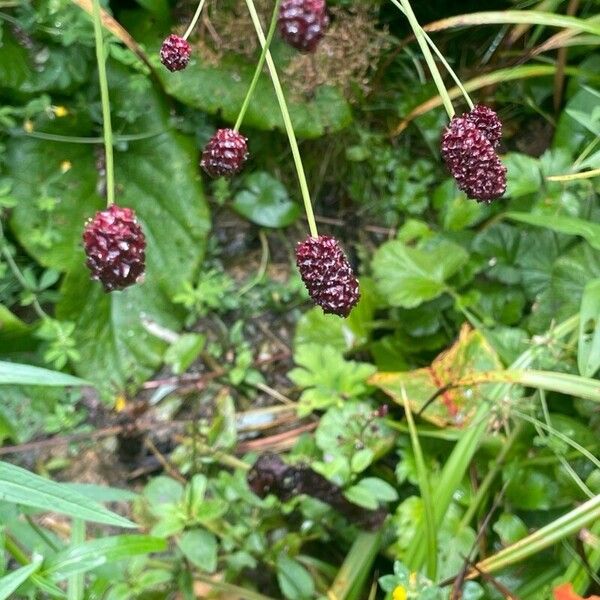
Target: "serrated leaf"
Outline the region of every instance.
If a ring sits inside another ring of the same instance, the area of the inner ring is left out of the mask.
[[[43,510],[61,513],[88,521],[123,527],[137,527],[134,523],[110,511],[79,493],[60,484],[43,478],[19,467],[0,461],[0,499],[9,502],[39,508]]]
[[[508,212],[505,216],[511,219],[534,226],[543,227],[561,233],[572,235],[578,235],[586,239],[593,248],[600,250],[600,225],[590,221],[562,215],[560,216],[515,212]]]
[[[122,535],[95,539],[70,547],[50,558],[46,564],[44,574],[55,581],[59,581],[73,574],[87,571],[104,564],[136,556],[165,551],[167,547],[166,540],[145,535]]]
[[[216,570],[218,554],[218,544],[214,535],[208,531],[201,529],[194,529],[196,530],[186,531],[177,542],[180,549],[186,557],[191,563],[200,568],[205,572],[212,573]]]
[[[443,240],[436,246],[428,250],[410,247],[399,241],[395,240],[383,244],[377,251],[373,260],[373,268],[378,292],[392,306],[399,306],[407,308],[413,308],[426,301],[434,299],[446,290],[446,281],[460,269],[468,260],[468,254],[461,246]]]
[[[296,349],[294,358],[299,367],[292,370],[288,376],[295,383],[305,389],[300,398],[299,412],[306,415],[313,410],[341,404],[346,400],[357,398],[366,393],[367,389],[366,379],[375,372],[375,367],[371,364],[345,360],[340,352],[330,346],[313,344],[304,344]]]
[[[503,161],[507,169],[507,188],[506,195],[511,198],[519,198],[538,191],[542,184],[540,163],[538,159],[519,153],[510,153],[503,157]]]

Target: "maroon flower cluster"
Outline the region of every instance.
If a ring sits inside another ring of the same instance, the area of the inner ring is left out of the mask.
[[[214,136],[210,139],[203,152],[200,165],[209,176],[214,177],[224,176],[229,177],[239,173],[243,168],[248,158],[247,138],[232,129],[227,128],[217,130]]]
[[[476,125],[496,150],[502,135],[502,124],[496,112],[489,107],[482,105],[477,105],[469,112],[462,115]]]
[[[313,52],[324,35],[329,23],[325,0],[283,0],[278,17],[278,29],[282,38],[293,47],[304,52]]]
[[[191,53],[191,48],[189,43],[181,37],[171,33],[164,41],[160,50],[160,59],[163,65],[171,72],[179,71],[185,69],[188,65]]]
[[[296,263],[303,281],[313,301],[322,308],[325,313],[334,314],[346,317],[357,303],[360,297],[358,282],[348,261],[337,240],[327,235],[317,237],[309,237],[298,245],[296,249]]]
[[[105,210],[96,213],[95,217],[87,222],[83,235],[84,248],[87,257],[86,264],[90,270],[92,279],[100,281],[107,292],[123,289],[137,282],[142,278],[145,268],[145,237],[133,210],[129,208],[123,208],[113,204]]]
[[[495,151],[500,139],[502,128],[496,113],[487,107],[477,106],[471,112],[453,118],[443,134],[441,145],[442,158],[461,190],[465,192],[469,198],[484,202],[489,202],[502,196],[506,189],[506,168]]]

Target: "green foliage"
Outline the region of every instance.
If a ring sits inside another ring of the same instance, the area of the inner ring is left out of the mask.
[[[286,189],[281,183],[266,172],[256,172],[244,178],[243,187],[234,197],[233,206],[238,213],[252,222],[262,226],[274,228],[286,227],[293,223],[300,216],[300,207],[290,199]]]
[[[362,397],[369,391],[365,380],[375,372],[374,366],[368,364],[345,360],[342,354],[334,348],[327,345],[305,344],[298,347],[294,357],[298,367],[289,372],[289,377],[295,384],[304,389],[300,398],[299,410],[301,414],[307,414],[313,410],[320,410],[333,406],[342,406],[344,401]]]
[[[468,260],[468,254],[459,246],[450,242],[440,241],[436,246],[419,249],[409,247],[400,241],[390,241],[380,247],[373,260],[373,268],[379,293],[386,298],[390,305],[411,308],[415,307],[426,301],[434,299],[448,289],[446,283]]]

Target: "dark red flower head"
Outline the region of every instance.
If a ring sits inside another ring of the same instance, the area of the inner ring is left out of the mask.
[[[324,312],[346,317],[357,303],[360,297],[358,282],[348,261],[337,240],[327,236],[309,237],[297,245],[296,252],[296,263],[303,281],[313,301],[322,308]]]
[[[138,282],[145,272],[145,237],[133,210],[129,208],[122,208],[113,204],[105,210],[96,213],[95,217],[87,222],[83,234],[83,239],[85,251],[87,257],[86,264],[90,270],[92,279],[100,281],[107,292],[123,289]]]
[[[475,123],[463,116],[453,118],[442,135],[441,150],[442,157],[460,189],[466,193],[468,197],[480,201],[489,202],[502,196],[506,189],[506,169],[497,155],[491,142]]]
[[[233,176],[242,170],[249,156],[247,144],[247,138],[232,129],[218,129],[214,136],[210,139],[203,152],[200,165],[209,176],[214,177],[225,176],[228,177]]]
[[[496,112],[490,108],[484,105],[476,105],[471,111],[462,115],[475,124],[490,142],[496,150],[502,135],[502,124]]]
[[[181,37],[171,33],[164,41],[160,50],[160,58],[163,65],[171,72],[183,70],[187,67],[191,53],[191,48],[189,43]]]
[[[278,20],[278,27],[281,37],[290,45],[303,52],[311,52],[315,50],[317,45],[324,35],[329,22],[325,0],[283,0],[280,9]]]

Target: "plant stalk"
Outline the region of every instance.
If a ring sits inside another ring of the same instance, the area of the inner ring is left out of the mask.
[[[428,45],[425,33],[418,22],[410,4],[409,0],[391,0],[393,4],[403,12],[407,18],[422,52],[447,113],[450,119],[454,117],[455,111],[449,95],[430,49]]]
[[[200,0],[194,15],[190,24],[183,35],[183,40],[187,40],[189,36],[195,27],[197,23],[203,9],[206,0]]]
[[[270,50],[266,48],[266,60],[279,105],[291,149],[296,170],[301,190],[311,237],[318,237],[318,233],[304,169],[291,119],[283,91]],[[245,0],[259,40],[264,50],[266,46],[266,41],[260,20],[255,8],[253,0]]]
[[[101,18],[99,0],[93,0],[93,16],[96,54],[102,109],[104,146],[105,150],[107,195],[107,206],[114,204],[115,189],[114,172],[113,143],[108,86],[106,67],[106,57]]]
[[[438,58],[461,92],[470,109],[473,109],[474,105],[467,91],[457,75],[429,35],[423,29],[419,23],[419,28],[428,44]],[[401,5],[394,3],[406,17],[405,9]]]
[[[276,0],[265,44],[263,45],[260,57],[255,69],[254,75],[243,103],[233,130],[238,132],[241,126],[257,85],[265,63],[266,57],[276,30],[280,4],[282,0]]]

